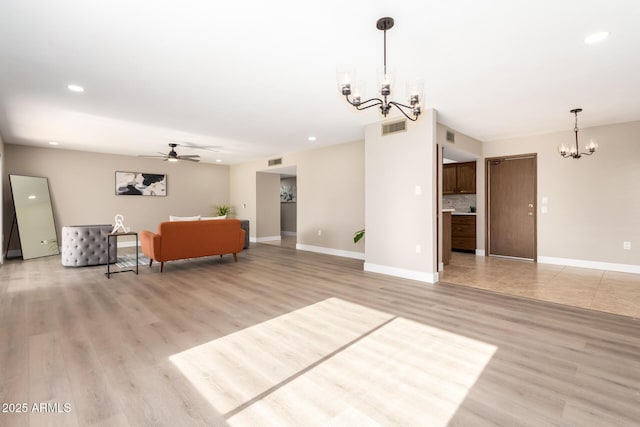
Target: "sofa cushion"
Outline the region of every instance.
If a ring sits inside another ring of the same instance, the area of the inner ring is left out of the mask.
[[[170,221],[196,221],[201,219],[202,218],[198,215],[196,216],[190,216],[186,217],[178,216],[171,216],[169,217]]]
[[[222,215],[224,216],[208,217],[200,217],[201,220],[215,220],[226,219],[226,215]]]

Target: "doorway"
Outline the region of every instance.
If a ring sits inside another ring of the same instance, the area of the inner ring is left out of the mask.
[[[523,155],[486,159],[487,181],[487,245],[486,249],[489,256],[497,256],[536,261],[537,255],[537,216],[536,212],[537,190],[537,158],[535,153]]]

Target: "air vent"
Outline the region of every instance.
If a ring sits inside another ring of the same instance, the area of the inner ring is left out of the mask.
[[[282,165],[282,158],[278,158],[276,159],[272,159],[268,160],[268,166]]]
[[[446,141],[453,143],[455,143],[455,134],[453,131],[449,130],[447,130],[446,133]]]
[[[399,132],[406,131],[406,120],[402,120],[400,121],[382,124],[382,136],[386,135]]]

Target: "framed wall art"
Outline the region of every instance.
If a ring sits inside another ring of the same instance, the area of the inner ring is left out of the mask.
[[[158,174],[138,172],[133,172],[115,171],[115,194],[120,195],[160,196],[166,196],[167,192],[167,176],[164,174]]]

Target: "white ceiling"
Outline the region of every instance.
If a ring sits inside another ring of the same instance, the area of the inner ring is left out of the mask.
[[[167,152],[170,140],[223,147],[220,153],[198,150],[204,161],[222,160],[225,164],[362,139],[365,125],[381,118],[374,109],[358,113],[339,96],[334,73],[339,65],[354,63],[372,95],[376,69],[382,63],[382,33],[375,28],[376,19],[391,15],[397,24],[388,33],[388,64],[397,70],[396,97],[404,102],[404,81],[414,77],[425,79],[426,107],[438,110],[439,122],[483,141],[573,128],[572,108],[581,106],[580,127],[640,120],[640,0],[539,0],[535,1],[491,0],[350,1],[324,0],[311,3],[299,1],[123,0],[97,1],[75,0],[3,0],[0,4],[0,133],[7,143],[49,146],[48,140],[60,141],[59,148],[137,155]],[[585,45],[584,36],[606,29],[612,35],[601,44]],[[87,89],[81,95],[65,89],[72,82]],[[194,149],[181,148],[179,154],[194,154]],[[315,142],[306,141],[313,134]]]

